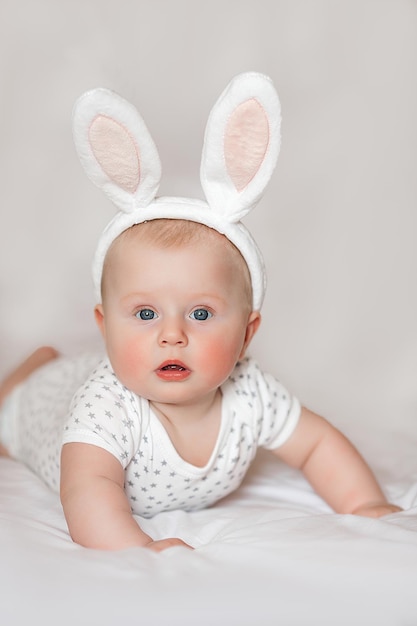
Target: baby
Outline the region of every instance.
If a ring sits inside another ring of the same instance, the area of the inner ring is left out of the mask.
[[[91,91],[79,101],[74,118],[74,136],[81,160],[89,176],[110,195],[121,210],[101,236],[94,263],[94,277],[98,301],[94,314],[104,341],[107,356],[64,359],[49,347],[38,350],[7,379],[0,388],[2,452],[26,463],[59,492],[72,540],[88,548],[117,549],[140,545],[158,551],[177,545],[190,547],[179,538],[155,540],[141,529],[134,515],[149,517],[173,509],[195,510],[211,505],[238,488],[259,447],[270,449],[279,459],[300,470],[336,512],[378,517],[401,509],[388,503],[368,466],[349,441],[324,419],[303,407],[288,391],[245,354],[261,322],[260,310],[265,288],[264,266],[258,248],[239,218],[255,205],[272,172],[278,152],[279,132],[279,102],[269,79],[259,74],[243,74],[233,81],[214,108],[207,127],[201,179],[208,203],[178,198],[154,199],[160,172],[154,146],[137,112],[126,102],[106,90]]]

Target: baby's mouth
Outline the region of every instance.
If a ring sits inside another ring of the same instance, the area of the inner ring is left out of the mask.
[[[159,378],[169,381],[179,381],[184,380],[192,373],[185,364],[179,361],[166,361],[160,365],[156,372]]]

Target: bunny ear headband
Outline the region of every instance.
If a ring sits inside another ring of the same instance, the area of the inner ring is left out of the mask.
[[[200,176],[206,202],[188,198],[156,197],[161,177],[161,166],[157,150],[143,119],[132,105],[110,90],[99,88],[87,92],[78,99],[74,108],[73,125],[74,142],[81,162],[89,178],[109,196],[119,211],[105,229],[100,238],[93,263],[93,276],[97,299],[101,301],[101,279],[104,260],[110,245],[118,235],[133,225],[160,218],[181,219],[202,223],[224,235],[239,249],[248,266],[252,282],[254,310],[261,310],[266,284],[265,268],[261,253],[249,232],[240,220],[256,205],[269,181],[276,164],[280,146],[280,105],[277,94],[269,77],[253,72],[238,75],[232,80],[213,107],[207,123],[203,147]]]

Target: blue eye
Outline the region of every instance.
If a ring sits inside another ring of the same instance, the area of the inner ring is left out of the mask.
[[[158,316],[157,315],[153,310],[146,308],[139,310],[135,315],[135,317],[144,321],[149,321],[154,319]]]
[[[191,318],[196,320],[199,321],[204,321],[212,317],[212,313],[207,310],[208,309],[202,308],[198,308],[193,311],[190,315]]]

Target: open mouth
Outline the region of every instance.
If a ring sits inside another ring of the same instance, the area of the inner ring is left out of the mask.
[[[177,361],[165,361],[156,371],[158,377],[164,380],[171,381],[178,381],[183,380],[189,376],[191,372],[184,363]]]

